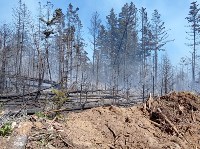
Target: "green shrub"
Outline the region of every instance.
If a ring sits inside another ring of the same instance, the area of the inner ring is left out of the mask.
[[[11,123],[5,123],[0,129],[0,136],[4,136],[3,137],[8,135],[11,134],[12,130]]]
[[[42,112],[36,112],[35,115],[39,118],[46,118],[46,115]]]
[[[53,102],[56,106],[56,108],[57,110],[61,108],[63,105],[68,99],[68,97],[67,97],[65,92],[60,90],[53,89],[52,91],[55,95],[53,98]]]

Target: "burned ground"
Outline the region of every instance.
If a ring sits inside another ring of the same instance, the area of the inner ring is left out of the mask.
[[[42,148],[51,149],[65,149],[63,148],[76,149],[128,149],[136,148],[143,149],[189,149],[196,149],[200,148],[200,98],[195,94],[187,92],[180,92],[178,93],[174,92],[163,96],[147,100],[145,104],[142,104],[131,107],[125,108],[113,106],[105,107],[100,107],[94,108],[80,112],[75,112],[65,113],[56,118],[50,120],[44,117],[32,116],[28,118],[28,120],[22,122],[18,125],[24,126],[24,123],[28,123],[32,128],[26,132],[27,138],[26,149],[38,149]],[[20,128],[16,127],[10,137],[11,141],[14,136],[18,136]],[[9,139],[4,139],[4,144],[9,141]]]

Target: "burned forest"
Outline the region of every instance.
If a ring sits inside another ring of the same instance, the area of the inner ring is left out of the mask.
[[[5,21],[1,19],[0,28],[0,143],[3,149],[64,149],[135,149],[139,148],[148,149],[158,148],[195,149],[200,149],[200,66],[199,52],[200,34],[200,3],[196,1],[187,4],[187,15],[179,17],[185,24],[174,19],[169,20],[167,15],[176,15],[172,9],[167,13],[163,10],[167,2],[163,2],[162,7],[153,0],[152,2],[155,6],[146,7],[146,0],[139,1],[121,0],[116,3],[116,8],[110,4],[114,1],[108,3],[96,1],[99,5],[109,4],[100,9],[92,2],[72,1],[66,2],[46,1],[36,2],[21,0],[16,0],[15,4],[10,8],[12,12],[11,18]],[[177,35],[176,27],[181,24],[184,31],[182,35]],[[185,39],[182,43],[185,47],[178,46],[183,35]]]

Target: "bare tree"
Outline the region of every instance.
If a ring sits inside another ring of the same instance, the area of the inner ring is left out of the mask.
[[[16,46],[16,50],[15,67],[15,73],[16,77],[22,78],[21,77],[23,71],[22,69],[23,59],[23,55],[26,49],[25,46],[27,41],[25,37],[28,33],[29,26],[30,20],[30,15],[28,10],[25,4],[23,4],[21,0],[19,0],[18,3],[18,7],[15,9],[13,9],[13,15],[15,19],[16,23],[15,22],[16,31],[15,29]],[[16,79],[15,84],[16,92],[19,92],[18,83],[19,79]]]
[[[190,43],[187,45],[193,48],[192,57],[192,81],[195,82],[195,73],[196,67],[197,51],[197,47],[199,44],[198,36],[200,27],[199,21],[200,23],[200,16],[199,12],[200,8],[197,8],[200,6],[197,4],[197,0],[196,2],[192,2],[190,7],[190,11],[189,12],[188,17],[186,17],[187,20],[190,25],[189,26],[190,30],[191,31],[187,32],[189,36],[188,41],[192,40],[192,43]]]
[[[0,60],[1,65],[0,70],[1,70],[0,73],[0,93],[3,93],[6,85],[6,74],[10,73],[6,71],[6,70],[8,66],[8,60],[10,56],[11,58],[11,46],[12,32],[9,27],[11,27],[7,24],[3,24],[3,26],[1,26],[0,31]]]
[[[166,49],[162,48],[169,42],[174,40],[167,40],[168,37],[167,30],[166,30],[164,22],[161,20],[161,16],[158,11],[159,10],[154,10],[152,17],[151,22],[152,38],[153,36],[152,40],[152,44],[151,42],[152,49],[154,52],[154,71],[153,73],[155,77],[155,83],[153,84],[157,84],[158,72],[158,51],[163,51]]]
[[[142,62],[141,67],[142,65],[141,70],[141,74],[140,78],[142,83],[142,87],[143,101],[144,101],[145,92],[146,88],[147,77],[148,73],[147,66],[147,59],[150,55],[151,49],[150,41],[152,40],[152,36],[150,28],[150,22],[148,20],[147,11],[146,13],[146,8],[144,8],[142,7],[140,11],[141,15],[141,23],[142,21],[141,28],[141,56]]]
[[[100,20],[98,12],[94,12],[91,19],[90,20],[90,25],[89,32],[92,37],[91,44],[92,42],[93,50],[92,65],[92,74],[95,75],[95,60],[96,60],[96,86],[98,83],[98,75],[97,71],[98,73],[98,68],[99,66],[97,64],[99,64],[99,52],[97,50],[97,40],[99,33],[100,26],[101,24],[101,20]]]

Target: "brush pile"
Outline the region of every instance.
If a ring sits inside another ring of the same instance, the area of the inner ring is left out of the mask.
[[[151,96],[149,98],[144,105],[144,108],[145,114],[149,116],[149,118],[155,126],[159,127],[162,131],[168,134],[173,136],[174,135],[183,139],[189,143],[192,141],[191,143],[198,144],[195,146],[200,146],[200,97],[190,92],[173,92],[171,93],[166,95],[158,98],[154,100]]]

